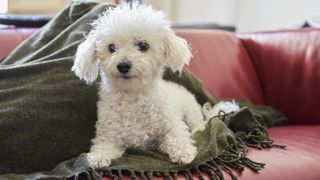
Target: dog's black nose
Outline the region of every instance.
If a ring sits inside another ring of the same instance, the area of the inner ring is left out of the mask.
[[[123,74],[124,74],[128,73],[132,65],[130,62],[121,62],[123,63],[119,63],[117,66],[118,71]]]

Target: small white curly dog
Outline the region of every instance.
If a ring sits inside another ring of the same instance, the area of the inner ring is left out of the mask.
[[[156,147],[163,152],[168,154],[171,160],[178,163],[190,163],[196,156],[197,150],[191,137],[193,132],[204,128],[205,122],[201,108],[194,96],[183,87],[177,84],[163,80],[162,77],[165,67],[169,67],[174,71],[181,71],[184,65],[188,63],[192,55],[185,40],[177,36],[170,28],[170,22],[162,12],[153,10],[150,6],[133,4],[123,4],[105,12],[93,23],[93,28],[84,41],[79,45],[72,70],[79,78],[85,80],[89,85],[95,81],[99,73],[102,81],[99,94],[100,98],[98,105],[98,120],[96,124],[96,136],[92,141],[92,145],[87,157],[91,166],[95,168],[109,166],[112,160],[122,156],[126,148],[139,146],[148,147]]]

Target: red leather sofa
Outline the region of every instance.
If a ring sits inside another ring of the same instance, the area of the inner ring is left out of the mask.
[[[191,46],[193,53],[193,59],[190,64],[189,69],[203,82],[204,86],[212,96],[225,99],[240,98],[245,98],[256,104],[272,105],[282,111],[289,118],[289,126],[281,127],[276,127],[269,129],[269,134],[276,143],[288,145],[285,150],[275,148],[262,150],[249,149],[249,157],[253,160],[266,163],[265,167],[259,174],[246,169],[238,179],[289,180],[315,180],[320,179],[320,56],[320,29],[303,29],[299,30],[237,34],[215,30],[177,30],[177,34],[187,39]],[[16,28],[8,28],[0,30],[0,60],[4,57],[23,40],[37,29]],[[230,178],[226,175],[226,179]]]

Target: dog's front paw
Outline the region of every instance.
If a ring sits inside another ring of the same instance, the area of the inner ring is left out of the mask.
[[[109,166],[111,162],[110,158],[106,157],[108,156],[97,154],[99,153],[88,153],[87,155],[87,159],[89,163],[90,167],[94,168],[95,169],[101,168],[103,167],[107,167]]]
[[[197,150],[195,146],[191,145],[193,146],[191,146],[187,148],[182,151],[177,151],[177,153],[173,154],[169,154],[170,157],[172,161],[180,164],[187,164],[192,162],[197,154]]]

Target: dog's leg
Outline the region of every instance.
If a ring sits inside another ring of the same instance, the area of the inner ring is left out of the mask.
[[[197,149],[196,148],[193,144],[195,142],[191,139],[191,135],[187,128],[185,124],[181,121],[181,124],[174,126],[174,129],[170,129],[172,130],[164,136],[163,140],[160,145],[160,150],[164,152],[169,154],[170,159],[174,162],[186,164],[191,162],[195,157],[197,153]]]
[[[190,101],[184,108],[184,114],[185,112],[184,120],[185,122],[188,126],[192,135],[199,131],[201,131],[205,129],[205,124],[206,126],[207,121],[205,121],[201,110],[201,106],[193,99],[194,100],[190,100]]]
[[[91,148],[89,153],[87,154],[87,158],[90,166],[93,168],[98,168],[107,167],[110,165],[111,161],[112,160],[121,157],[124,152],[124,150],[120,147],[107,141],[105,142],[100,142],[96,144],[93,144]]]

